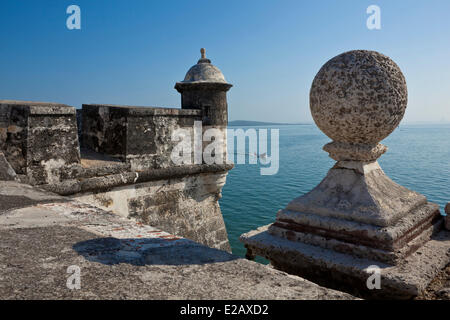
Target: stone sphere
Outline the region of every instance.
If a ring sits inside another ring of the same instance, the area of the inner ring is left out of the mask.
[[[335,141],[345,143],[374,145],[384,139],[398,126],[404,115],[407,105],[407,88],[405,79],[399,67],[388,57],[375,51],[356,50],[343,53],[329,60],[320,70],[313,81],[310,93],[310,107],[313,118],[318,127],[329,137]]]

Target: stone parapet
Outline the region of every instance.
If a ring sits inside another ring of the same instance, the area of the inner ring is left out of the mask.
[[[202,121],[201,110],[172,109],[168,108],[152,108],[109,105],[88,105],[84,104],[82,112],[82,146],[127,162],[136,170],[143,170],[151,168],[160,168],[172,166],[171,153],[177,142],[172,140],[172,133],[176,130],[182,128],[192,131],[194,127],[194,121]]]
[[[77,132],[75,108],[63,104],[39,102],[0,100],[0,151],[4,152],[6,158],[17,174],[24,176],[29,183],[36,184],[55,183],[71,176],[70,168],[77,167],[80,163],[80,152]],[[66,173],[68,177],[64,177]]]

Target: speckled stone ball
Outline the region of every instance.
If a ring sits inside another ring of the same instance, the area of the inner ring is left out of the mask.
[[[407,105],[407,88],[405,79],[399,67],[389,57],[374,51],[356,50],[343,53],[329,60],[320,70],[313,81],[310,93],[310,107],[313,118],[318,127],[329,137],[335,141],[346,143],[375,145],[389,135],[398,126],[404,115]]]

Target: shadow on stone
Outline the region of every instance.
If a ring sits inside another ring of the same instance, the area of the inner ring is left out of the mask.
[[[138,266],[151,265],[197,265],[236,260],[238,257],[223,251],[207,247],[185,239],[169,240],[161,238],[136,238],[132,239],[102,238],[98,238],[77,243],[72,248],[89,261],[110,265],[125,263]]]

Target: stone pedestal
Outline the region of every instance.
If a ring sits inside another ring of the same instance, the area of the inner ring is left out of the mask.
[[[442,218],[437,204],[427,202],[426,197],[397,184],[387,177],[376,162],[358,167],[351,164],[338,162],[321,183],[309,193],[290,202],[285,209],[278,212],[276,221],[269,229],[270,234],[292,240],[319,246],[359,257],[373,259],[387,263],[397,263],[428,241],[433,234],[442,227]]]
[[[273,224],[240,236],[248,250],[247,256],[251,258],[258,254],[269,259],[274,267],[338,289],[346,290],[363,297],[409,298],[419,294],[428,284],[450,261],[450,234],[442,229],[444,220],[437,204],[428,202],[425,196],[410,190],[392,181],[383,171],[376,160],[387,151],[387,147],[379,143],[397,127],[403,116],[407,103],[407,92],[405,79],[397,65],[387,57],[376,52],[364,51],[351,51],[335,57],[322,67],[314,80],[311,90],[311,112],[318,127],[334,141],[323,147],[337,162],[320,184],[308,193],[293,200],[284,209],[279,211]],[[380,271],[381,288],[370,290],[366,283],[374,268]]]

